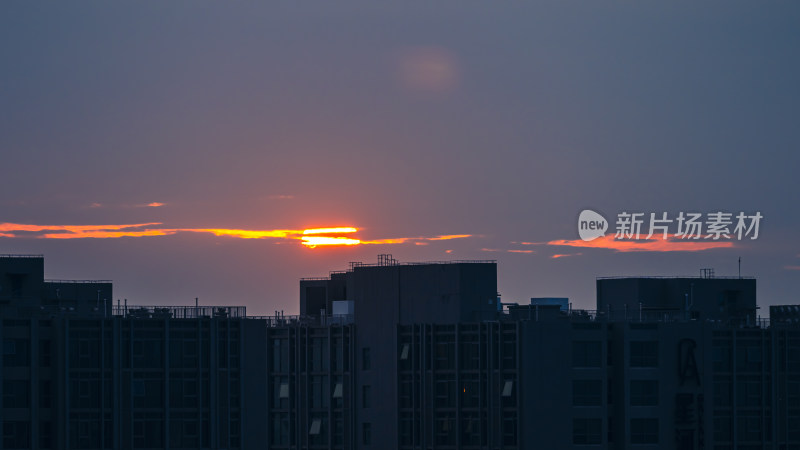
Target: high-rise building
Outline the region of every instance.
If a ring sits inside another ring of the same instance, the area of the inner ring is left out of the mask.
[[[352,263],[348,270],[300,282],[300,316],[247,317],[244,307],[112,305],[110,282],[44,281],[42,256],[0,256],[0,334],[4,349],[0,365],[0,449],[42,448],[47,449],[435,449],[764,449],[787,450],[800,448],[800,330],[796,304],[772,307],[772,321],[756,317],[755,279],[713,277],[709,271],[700,277],[598,279],[597,310],[573,310],[566,299],[535,299],[524,305],[498,303],[495,261],[456,261],[402,264],[385,254],[374,264]]]

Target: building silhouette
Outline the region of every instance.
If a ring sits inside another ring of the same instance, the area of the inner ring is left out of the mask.
[[[794,305],[771,306],[771,322],[757,317],[756,279],[716,277],[708,270],[700,277],[598,278],[596,311],[565,309],[563,299],[535,299],[524,305],[499,303],[495,261],[455,261],[402,264],[385,254],[374,264],[352,263],[347,270],[300,282],[300,315],[247,316],[244,307],[113,305],[110,282],[44,281],[42,256],[0,256],[0,333],[3,343],[0,424],[0,449],[42,448],[47,449],[521,449],[800,449],[800,308]]]

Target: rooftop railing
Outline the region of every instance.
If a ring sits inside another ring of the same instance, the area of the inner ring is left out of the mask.
[[[563,311],[555,311],[542,308],[538,310],[535,306],[524,305],[519,307],[513,307],[499,314],[499,319],[512,321],[517,320],[543,321],[564,320],[575,323],[584,322],[623,323],[649,323],[702,322],[713,326],[741,328],[768,328],[772,326],[800,326],[800,323],[791,323],[783,321],[771,321],[767,318],[756,318],[747,316],[722,319],[701,319],[693,318],[686,311],[666,310],[629,309],[628,311],[606,311],[574,309]]]
[[[610,276],[596,277],[597,280],[618,279],[685,279],[704,279],[708,280],[719,279],[745,279],[750,280],[756,278],[752,276],[720,276],[716,275],[712,276],[692,275],[659,276],[624,276]]]
[[[414,262],[402,262],[393,259],[376,263],[354,262],[349,262],[349,270],[330,271],[328,277],[305,277],[300,279],[303,281],[329,280],[333,274],[341,274],[351,272],[357,268],[368,267],[382,267],[405,266],[436,265],[469,264],[496,264],[498,260],[456,260],[436,261]]]
[[[130,305],[114,305],[112,309],[112,315],[117,316],[131,318],[175,318],[179,319],[208,318],[246,318],[246,307],[242,306],[152,306]]]
[[[45,279],[44,282],[47,283],[70,284],[99,284],[103,283],[104,284],[113,283],[113,280],[69,280],[49,279]]]

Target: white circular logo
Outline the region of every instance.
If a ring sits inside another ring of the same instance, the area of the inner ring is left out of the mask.
[[[603,216],[596,212],[588,209],[581,212],[578,219],[578,229],[580,238],[585,241],[591,241],[599,237],[604,236],[606,231],[608,228],[608,221]]]

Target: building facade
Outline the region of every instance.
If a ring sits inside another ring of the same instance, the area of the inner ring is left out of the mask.
[[[772,306],[770,322],[756,317],[755,280],[700,277],[599,279],[596,311],[565,309],[563,299],[520,305],[499,303],[494,261],[456,261],[404,265],[385,255],[374,265],[354,263],[347,270],[300,282],[300,316],[250,317],[243,307],[178,306],[113,306],[110,281],[44,281],[42,256],[0,256],[0,335],[4,349],[0,364],[0,449],[398,449],[662,449],[709,450],[800,449],[800,325],[797,305]]]

